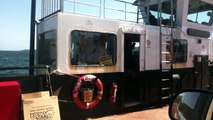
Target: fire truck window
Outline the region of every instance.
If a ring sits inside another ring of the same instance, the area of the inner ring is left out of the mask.
[[[39,65],[55,65],[56,63],[56,31],[51,31],[47,32],[40,34],[38,38],[37,51],[37,60],[39,61],[37,61]]]
[[[100,66],[111,66],[116,64],[116,44],[117,42],[116,35],[107,33],[91,32],[84,31],[80,31],[74,30],[76,31],[72,31],[71,36],[71,53],[70,51],[71,63],[72,65],[87,66],[91,65]]]
[[[187,62],[187,47],[188,45],[187,40],[177,39],[175,41],[174,39],[173,48],[173,52],[174,62],[177,63],[182,63]]]

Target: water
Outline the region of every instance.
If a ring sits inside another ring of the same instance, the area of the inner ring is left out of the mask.
[[[0,68],[3,67],[25,67],[29,66],[29,50],[23,50],[21,51],[0,51]],[[9,76],[13,75],[11,76],[18,75],[27,75],[29,73],[28,70],[5,70],[7,71],[3,70],[5,71],[0,71],[0,77],[5,76]]]

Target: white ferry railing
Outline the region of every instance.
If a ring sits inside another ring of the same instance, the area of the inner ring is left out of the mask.
[[[63,0],[63,12],[67,12],[77,14],[89,15],[99,17],[101,17],[102,1],[103,0],[95,0],[88,2],[90,1],[83,2],[83,0]],[[83,11],[84,8],[85,10],[87,6],[87,9],[91,9],[87,11]],[[94,9],[98,10],[96,11],[95,12],[98,12],[95,14],[94,11]],[[81,10],[80,10],[76,7],[80,7]],[[73,9],[70,9],[71,8]]]
[[[57,12],[61,10],[61,0],[42,0],[40,1],[41,7],[41,18],[43,18]]]
[[[66,12],[74,14],[79,14],[93,16],[101,18],[120,19],[118,20],[129,21],[135,22],[137,19],[137,6],[132,5],[132,4],[133,3],[122,0],[94,0],[90,1],[86,0],[40,0],[41,2],[41,19],[39,20],[42,20],[58,12]]]
[[[118,12],[122,13],[119,16],[121,17],[118,19],[126,21],[131,21],[135,22],[137,17],[137,7],[133,5],[132,4],[132,3],[122,0],[103,0],[104,2],[104,9],[103,7],[104,12],[102,13],[104,13],[103,18],[114,18],[116,17],[111,17],[105,14],[109,13],[111,13],[106,11],[116,12]],[[120,9],[116,7],[111,7],[111,5],[108,6],[110,7],[106,6],[105,2],[106,4],[106,1],[113,1],[118,3],[116,4],[121,4],[122,7],[123,5],[123,9]],[[123,16],[120,16],[122,15],[123,12]],[[128,16],[130,15],[131,17]],[[134,21],[133,19],[134,17]],[[129,8],[131,9],[128,9]]]

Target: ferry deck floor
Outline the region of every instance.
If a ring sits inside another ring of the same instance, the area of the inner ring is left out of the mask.
[[[168,115],[168,106],[164,106],[166,107],[151,109],[149,109],[141,111],[129,113],[116,115],[101,117],[103,118],[97,118],[95,119],[91,118],[88,120],[170,120],[169,116]]]

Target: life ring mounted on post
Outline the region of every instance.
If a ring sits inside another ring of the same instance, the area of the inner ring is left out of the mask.
[[[93,75],[85,75],[81,77],[76,81],[76,82],[74,87],[72,95],[73,95],[73,100],[74,102],[79,108],[84,109],[90,109],[94,107],[99,103],[102,98],[103,92],[103,86],[100,80],[100,79]],[[97,86],[97,94],[94,100],[90,102],[85,102],[80,99],[79,94],[81,89],[82,83],[83,81],[87,81],[92,82],[93,80],[97,80],[95,81],[95,85]]]

